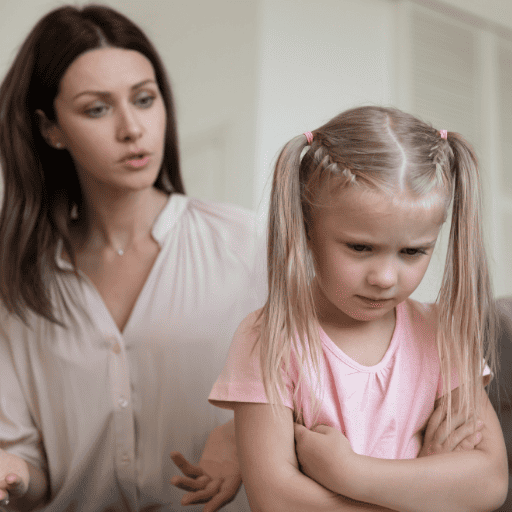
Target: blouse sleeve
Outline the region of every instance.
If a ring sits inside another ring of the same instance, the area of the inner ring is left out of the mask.
[[[258,333],[255,325],[260,311],[256,311],[245,318],[236,331],[223,370],[214,385],[209,397],[209,402],[218,407],[232,409],[234,402],[268,403],[263,383],[261,372]],[[293,409],[293,383],[291,377],[285,376],[286,393],[283,399],[283,405]]]
[[[20,382],[18,374],[15,368],[9,344],[5,336],[5,332],[0,327],[0,448],[10,453],[18,456],[35,466],[45,471],[46,465],[41,437],[40,433],[33,421]]]

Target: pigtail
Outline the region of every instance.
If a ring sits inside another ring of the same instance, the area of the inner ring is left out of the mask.
[[[301,362],[299,367],[304,370],[312,363],[314,368],[318,368],[320,342],[312,289],[314,266],[308,243],[301,198],[303,193],[303,185],[300,178],[301,154],[307,143],[305,135],[301,135],[288,142],[279,155],[274,174],[270,207],[268,233],[268,277],[269,297],[261,313],[260,348],[261,365],[263,381],[268,400],[274,406],[282,403],[282,399],[285,395],[285,385],[282,372],[288,373],[292,348]],[[296,408],[297,420],[300,420],[301,412]],[[299,386],[296,386],[294,398],[297,393]]]
[[[481,383],[484,359],[493,372],[496,368],[495,345],[496,316],[482,230],[480,187],[477,159],[472,149],[462,137],[455,133],[450,133],[448,140],[452,155],[449,162],[454,183],[451,228],[445,270],[439,295],[439,322],[438,345],[442,369],[444,390],[449,390],[444,396],[446,409],[451,412],[451,402],[452,372],[456,370],[459,383],[459,406],[465,409],[467,415],[476,410],[478,402],[477,397]]]

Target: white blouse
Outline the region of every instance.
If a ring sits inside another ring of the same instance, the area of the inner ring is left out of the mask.
[[[32,314],[29,318],[30,328],[3,311],[0,318],[0,447],[48,471],[52,503],[44,510],[93,512],[202,510],[202,506],[180,507],[182,492],[170,484],[171,477],[180,473],[168,455],[174,450],[181,451],[188,460],[197,464],[209,431],[230,418],[230,414],[214,407],[206,401],[211,388],[221,370],[235,329],[246,315],[263,304],[266,285],[264,243],[257,235],[254,216],[246,210],[232,206],[203,202],[175,194],[171,197],[153,226],[153,236],[162,247],[123,332],[119,330],[96,289],[84,275],[80,281],[71,274],[58,275],[58,283],[69,308],[65,329]],[[249,511],[243,488],[235,501],[223,510],[229,511]]]

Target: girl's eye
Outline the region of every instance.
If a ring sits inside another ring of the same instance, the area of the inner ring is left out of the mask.
[[[86,110],[85,112],[89,117],[96,118],[103,117],[101,116],[105,115],[109,107],[103,104],[99,104],[95,106]]]
[[[348,244],[348,247],[355,251],[356,252],[362,252],[371,250],[371,247],[367,245],[361,244]]]
[[[405,248],[407,249],[403,249],[403,253],[409,256],[416,256],[422,254],[426,254],[426,252],[424,250],[415,248]]]
[[[146,95],[140,97],[135,100],[135,104],[142,108],[150,108],[154,102],[155,98],[155,97],[150,95]]]

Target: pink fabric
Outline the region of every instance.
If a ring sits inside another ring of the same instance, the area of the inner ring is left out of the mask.
[[[448,134],[447,130],[440,130],[440,134],[441,138],[445,139],[446,140],[447,140],[447,136]]]
[[[313,136],[312,132],[308,131],[306,132],[304,132],[304,134],[306,137],[308,143],[310,146],[313,140]]]
[[[321,363],[321,374],[323,394],[319,416],[316,423],[335,427],[346,435],[356,453],[381,458],[394,459],[413,458],[417,456],[422,444],[422,432],[434,408],[434,403],[441,389],[440,369],[435,340],[436,313],[434,305],[425,305],[409,299],[397,306],[395,330],[389,348],[381,361],[375,366],[367,367],[360,365],[339,349],[321,329],[323,356]],[[267,403],[260,372],[258,343],[255,347],[256,334],[250,329],[256,318],[256,313],[252,313],[242,322],[235,335],[224,369],[213,387],[209,399],[212,404],[225,408],[232,408],[234,402]],[[314,420],[310,395],[311,384],[303,382],[299,391],[299,403],[303,406],[305,427],[312,428]],[[298,374],[297,359],[292,357],[291,369],[287,377],[288,394],[284,399],[284,405],[293,409],[292,396]],[[452,383],[453,388],[459,386],[456,379]]]

